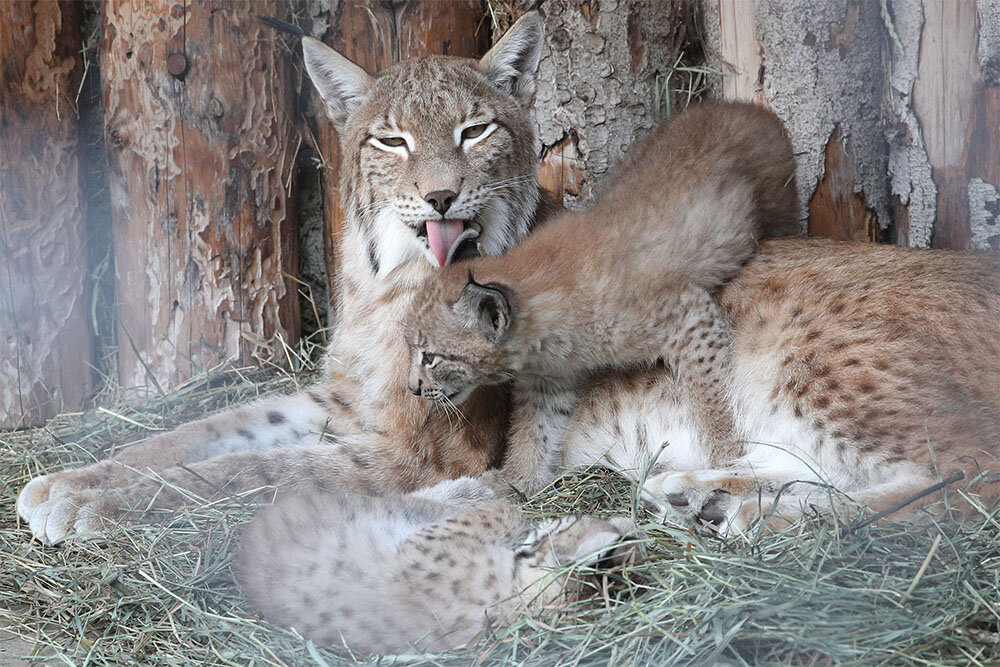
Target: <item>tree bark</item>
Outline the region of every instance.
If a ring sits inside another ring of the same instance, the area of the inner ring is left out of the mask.
[[[798,159],[797,183],[805,229],[812,235],[859,240],[884,240],[891,220],[886,178],[888,151],[880,115],[884,80],[883,55],[884,31],[878,2],[839,0],[817,3],[813,0],[704,0],[706,45],[710,65],[722,72],[720,91],[725,98],[757,101],[771,106],[787,125]]]
[[[545,28],[546,43],[540,64],[534,112],[541,159],[540,182],[571,208],[588,203],[601,178],[630,145],[671,112],[680,75],[675,69],[689,35],[688,3],[678,0],[551,0],[540,6]],[[514,19],[534,3],[523,1],[515,3]]]
[[[990,249],[1000,247],[1000,50],[1000,0],[954,2],[950,0],[892,0],[893,26],[900,40],[892,45],[892,71],[890,80],[895,128],[890,140],[890,168],[899,239],[902,244],[925,247]]]
[[[366,0],[336,3],[313,0],[310,7],[313,23],[312,36],[324,41],[370,73],[375,73],[397,62],[421,55],[438,54],[471,57],[481,56],[489,48],[490,38],[483,5],[479,0],[420,0],[400,1]],[[332,286],[337,269],[337,255],[344,224],[343,210],[339,195],[340,159],[336,132],[325,118],[319,118],[316,127],[317,148],[321,159],[327,267],[331,299],[335,293]],[[323,109],[314,90],[311,95],[313,109]]]
[[[18,2],[6,5],[0,15],[0,274],[0,430],[37,425],[61,411],[79,409],[90,388],[93,345],[86,294],[87,276],[83,202],[78,173],[78,116],[75,100],[81,77],[79,4],[43,0],[34,3]]]
[[[169,0],[105,0],[103,22],[102,71],[117,276],[120,382],[125,386],[172,386],[196,372],[233,359],[244,365],[256,357],[283,357],[275,335],[294,343],[300,330],[296,285],[285,275],[297,273],[295,214],[291,204],[297,139],[293,125],[293,96],[287,55],[270,30],[258,24],[258,14],[288,17],[288,0],[245,3],[210,0],[182,4]]]

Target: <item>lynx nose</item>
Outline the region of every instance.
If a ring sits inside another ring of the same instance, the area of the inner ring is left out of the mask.
[[[439,190],[428,193],[424,196],[424,200],[431,204],[436,211],[442,215],[444,215],[457,196],[457,193],[451,190]]]
[[[419,396],[421,395],[422,385],[422,380],[418,379],[415,385],[410,381],[408,388],[414,395]]]

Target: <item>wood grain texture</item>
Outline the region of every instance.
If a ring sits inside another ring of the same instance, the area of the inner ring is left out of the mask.
[[[838,124],[826,145],[824,176],[817,185],[809,204],[808,235],[844,240],[863,241],[877,240],[880,229],[871,210],[867,207],[862,193],[855,191],[854,175],[855,171],[853,158],[848,148],[840,126]]]
[[[102,77],[117,271],[120,336],[119,373],[123,386],[174,385],[198,371],[232,359],[245,364],[258,357],[276,357],[273,340],[277,334],[292,342],[299,334],[299,314],[295,286],[285,275],[297,271],[297,246],[292,191],[297,140],[293,126],[293,94],[287,54],[269,29],[257,23],[258,14],[288,17],[287,0],[179,2],[172,0],[110,0],[103,5]]]
[[[973,242],[973,221],[970,209],[970,181],[974,178],[992,185],[994,193],[1000,184],[1000,128],[1000,108],[996,83],[984,78],[979,56],[980,28],[976,3],[945,0],[923,0],[924,17],[917,75],[913,91],[913,110],[919,122],[933,181],[937,190],[937,207],[931,239],[932,247],[962,249],[997,247],[1000,243],[1000,236],[985,238],[978,244]]]
[[[439,54],[477,58],[486,52],[491,44],[483,4],[477,0],[412,0],[408,2],[384,2],[380,0],[361,0],[336,4],[335,12],[326,18],[329,28],[323,40],[351,60],[373,74],[393,64],[416,56]],[[326,241],[327,273],[331,283],[329,293],[335,294],[332,284],[337,273],[337,250],[343,233],[344,217],[339,195],[340,179],[338,138],[332,124],[321,118],[317,121],[316,138],[323,168],[324,222]],[[312,108],[323,109],[318,96],[312,92]],[[332,319],[335,308],[329,311]]]
[[[80,50],[80,4],[42,0],[34,3],[22,2],[6,3],[0,13],[0,276],[0,430],[37,425],[60,411],[80,409],[91,382],[92,337],[88,314],[84,205],[79,181],[77,92],[82,69]]]

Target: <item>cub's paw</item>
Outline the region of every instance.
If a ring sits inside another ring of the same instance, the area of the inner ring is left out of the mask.
[[[27,519],[28,526],[34,538],[45,544],[49,545],[72,538],[91,538],[98,537],[110,527],[121,514],[117,509],[119,505],[111,500],[114,492],[102,492],[93,488],[78,492],[66,493],[42,502],[35,507]]]
[[[658,506],[663,515],[698,528],[706,527],[724,534],[743,531],[760,513],[751,511],[756,504],[756,484],[752,477],[730,471],[712,470],[668,472],[649,478],[643,486],[643,497]],[[755,499],[751,502],[744,500],[751,496]]]

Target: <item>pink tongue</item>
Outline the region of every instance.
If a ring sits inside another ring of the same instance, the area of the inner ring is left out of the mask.
[[[426,220],[427,237],[430,248],[438,260],[439,266],[444,267],[447,261],[449,253],[455,242],[464,230],[464,222],[460,220]]]

